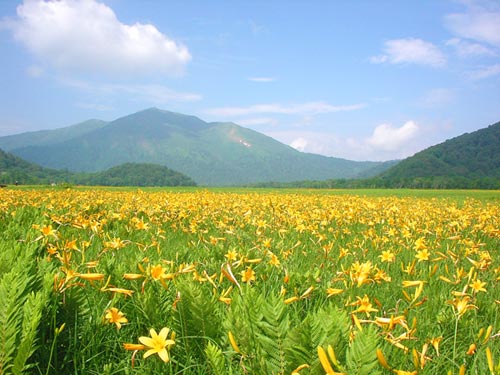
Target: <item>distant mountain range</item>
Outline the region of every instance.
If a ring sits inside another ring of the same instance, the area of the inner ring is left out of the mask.
[[[258,132],[230,123],[206,122],[196,117],[152,108],[108,122],[91,120],[65,128],[0,137],[0,148],[26,160],[48,168],[78,172],[99,172],[124,163],[150,163],[166,166],[188,176],[200,185],[240,185],[270,181],[286,182],[301,180],[317,180],[368,177],[373,176],[393,166],[396,162],[361,162],[300,152]]]
[[[109,122],[91,120],[65,128],[0,137],[0,183],[18,181],[25,183],[56,182],[67,181],[80,184],[136,185],[224,185],[289,186],[318,187],[393,187],[436,188],[481,188],[500,189],[500,122],[471,133],[467,133],[426,149],[399,162],[360,162],[300,152],[269,137],[231,123],[207,123],[198,118],[152,108]]]

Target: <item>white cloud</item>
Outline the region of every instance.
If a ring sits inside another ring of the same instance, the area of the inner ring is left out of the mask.
[[[288,130],[272,130],[264,131],[265,134],[293,147],[300,151],[360,161],[365,160],[379,161],[399,159],[405,158],[430,145],[432,141],[426,128],[418,125],[413,121],[408,121],[399,127],[383,124],[376,126],[370,137],[356,136],[339,136],[332,131],[319,131],[292,129]]]
[[[305,151],[308,144],[308,141],[304,138],[300,137],[291,142],[290,146],[298,150],[303,152]]]
[[[445,45],[451,46],[455,49],[456,53],[461,57],[479,56],[484,55],[488,56],[492,56],[496,55],[493,50],[481,44],[477,43],[472,43],[459,38],[454,38],[447,41]]]
[[[499,47],[500,45],[500,11],[496,10],[489,10],[484,7],[475,5],[477,6],[469,6],[465,13],[458,13],[450,14],[445,17],[445,22],[449,29],[461,37],[487,43],[494,46]]]
[[[475,79],[473,80],[478,80],[491,77],[500,74],[500,64],[496,64],[480,69],[479,69],[470,73],[470,78]]]
[[[295,105],[269,104],[260,104],[244,107],[228,107],[214,108],[206,110],[206,114],[222,117],[230,117],[251,115],[260,114],[289,114],[312,115],[336,112],[357,110],[366,106],[362,104],[346,105],[336,106],[323,102],[308,102]]]
[[[65,70],[112,74],[124,74],[131,73],[135,75],[153,72],[160,74],[175,75],[181,74],[185,65],[191,58],[189,51],[184,45],[176,42],[159,31],[154,25],[137,23],[129,25],[120,22],[111,8],[94,0],[48,0],[25,0],[17,9],[17,18],[4,23],[13,32],[15,39],[20,42],[43,63]]]
[[[396,128],[389,124],[382,124],[377,126],[374,130],[373,134],[365,142],[376,150],[385,151],[396,151],[413,139],[418,134],[419,126],[413,121],[409,121],[400,127]]]
[[[380,63],[403,64],[407,63],[414,64],[426,65],[434,67],[443,67],[446,63],[446,57],[434,44],[415,38],[408,38],[404,39],[395,39],[386,41],[383,48],[384,54],[378,56],[374,56],[369,59],[373,63]]]
[[[249,81],[258,82],[263,83],[272,82],[276,80],[274,77],[252,77],[248,78]]]

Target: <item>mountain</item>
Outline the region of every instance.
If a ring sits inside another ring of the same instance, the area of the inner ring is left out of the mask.
[[[4,185],[9,184],[45,184],[58,183],[88,185],[117,186],[195,186],[195,182],[188,177],[180,173],[163,166],[152,164],[142,164],[128,163],[113,167],[104,171],[93,173],[74,173],[66,171],[48,169],[26,161],[12,154],[7,153],[0,149],[0,184]]]
[[[42,132],[44,136],[39,142],[33,133],[26,133],[18,136],[0,137],[0,147],[18,156],[46,167],[76,171],[97,172],[125,163],[150,163],[165,165],[186,175],[202,185],[239,185],[267,181],[292,181],[313,179],[350,178],[373,175],[392,164],[376,162],[360,162],[300,152],[269,137],[233,123],[206,122],[196,117],[152,108],[106,123],[93,121],[88,127],[84,123],[68,128]]]
[[[44,168],[32,163],[26,161],[12,154],[7,153],[0,149],[0,184],[14,184],[18,182],[25,184],[31,184],[48,183],[56,181],[64,181],[69,175],[66,171],[61,171]]]
[[[381,173],[379,177],[387,182],[391,182],[394,186],[398,186],[421,187],[491,187],[498,186],[500,179],[500,121],[490,126],[471,133],[467,133],[421,151],[412,156],[401,161],[396,165]]]

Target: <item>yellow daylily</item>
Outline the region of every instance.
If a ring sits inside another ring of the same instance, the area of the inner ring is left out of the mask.
[[[106,313],[105,318],[110,324],[115,324],[117,328],[117,329],[121,329],[122,322],[123,323],[128,323],[128,320],[121,311],[114,307],[113,307],[105,311],[107,312]]]
[[[168,362],[170,360],[169,353],[170,348],[175,345],[175,341],[172,339],[167,339],[170,329],[166,327],[163,327],[158,335],[154,329],[150,329],[150,333],[151,337],[143,336],[139,337],[139,341],[144,345],[147,350],[143,357],[146,358],[153,354],[157,354],[164,362]],[[173,333],[171,337],[175,337]]]

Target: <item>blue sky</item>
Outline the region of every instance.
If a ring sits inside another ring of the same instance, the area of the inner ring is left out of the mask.
[[[500,0],[341,1],[263,1],[64,0],[60,1],[37,0],[13,1],[0,1],[0,136],[36,130],[63,127],[92,118],[111,120],[150,107],[154,107],[197,116],[207,121],[230,121],[266,134],[303,151],[357,160],[386,160],[406,157],[429,146],[500,121]]]

